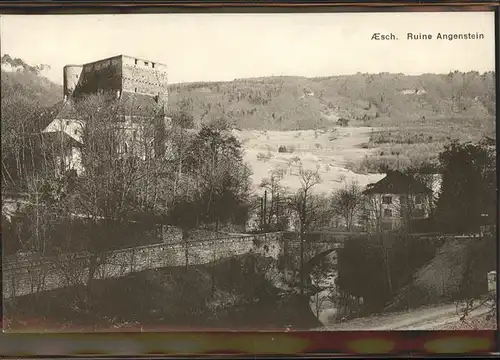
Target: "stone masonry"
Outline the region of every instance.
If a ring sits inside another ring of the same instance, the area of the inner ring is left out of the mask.
[[[283,250],[281,233],[270,233],[268,234],[231,236],[223,239],[187,243],[187,248],[185,243],[166,244],[165,243],[132,248],[110,252],[105,257],[105,262],[96,270],[95,277],[99,279],[121,277],[131,273],[157,268],[182,266],[186,265],[186,252],[189,265],[197,265],[209,263],[218,260],[248,253],[254,253],[278,259]],[[4,294],[5,298],[11,298],[73,285],[85,282],[88,276],[88,257],[84,255],[72,254],[49,259],[29,260],[4,264],[3,271]]]

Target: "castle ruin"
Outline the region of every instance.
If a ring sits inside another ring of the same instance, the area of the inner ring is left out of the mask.
[[[157,154],[165,152],[164,134],[166,129],[170,124],[170,119],[166,115],[168,99],[168,90],[167,65],[151,61],[122,55],[112,57],[80,65],[66,65],[63,70],[63,99],[61,107],[56,116],[43,131],[44,135],[69,140],[64,142],[71,145],[63,159],[66,169],[75,169],[78,173],[82,172],[80,150],[75,144],[83,144],[82,136],[84,123],[75,110],[74,103],[88,95],[111,94],[119,104],[117,116],[120,120],[118,126],[128,134],[119,151],[127,153],[129,149],[137,149],[142,138],[140,125],[138,119],[145,118],[154,122],[155,128],[154,142],[156,146],[151,152]],[[140,156],[144,158],[146,149],[140,149]]]

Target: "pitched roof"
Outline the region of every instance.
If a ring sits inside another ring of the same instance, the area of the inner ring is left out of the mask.
[[[432,190],[425,185],[421,182],[410,176],[404,174],[398,171],[389,171],[385,177],[376,183],[369,184],[364,192],[366,194],[379,194],[383,193],[396,194],[405,194],[432,193]]]

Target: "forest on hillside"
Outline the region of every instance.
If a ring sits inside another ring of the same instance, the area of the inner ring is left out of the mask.
[[[448,119],[472,118],[489,128],[493,126],[492,118],[495,114],[495,72],[480,73],[472,71],[466,73],[455,71],[448,74],[427,74],[416,76],[389,73],[371,74],[360,73],[352,75],[312,78],[287,76],[242,79],[226,82],[187,83],[170,85],[169,111],[174,119],[187,117],[196,123],[209,123],[222,118],[240,129],[277,130],[297,130],[330,128],[341,118],[346,119],[349,124],[364,126],[391,126],[422,119],[436,119],[440,121]],[[62,100],[62,87],[32,71],[16,72],[2,71],[1,83],[3,123],[12,121],[20,114],[31,122],[45,124],[35,117],[38,110],[50,107]]]
[[[233,123],[235,127],[242,129],[277,130],[297,130],[329,128],[340,118],[348,119],[349,123],[364,126],[391,126],[404,122],[423,119],[476,118],[489,124],[495,113],[495,79],[494,72],[483,73],[473,72],[464,73],[456,71],[448,74],[426,74],[418,76],[385,73],[377,74],[361,74],[320,78],[286,77],[273,77],[249,79],[240,79],[229,82],[180,84],[170,86],[170,109],[173,114],[187,112],[192,113],[195,121],[210,122],[221,117]]]

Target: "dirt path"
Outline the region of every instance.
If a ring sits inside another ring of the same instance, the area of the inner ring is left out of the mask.
[[[435,329],[450,323],[459,322],[459,316],[457,313],[455,304],[445,304],[443,305],[431,306],[413,310],[402,312],[356,319],[343,323],[329,325],[317,330],[330,331],[354,331],[371,330],[375,331],[394,330],[426,330]],[[471,319],[487,313],[490,309],[485,306],[474,310],[470,315]]]

